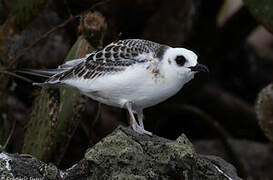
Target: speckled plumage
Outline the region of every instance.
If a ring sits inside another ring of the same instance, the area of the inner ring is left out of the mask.
[[[39,74],[50,76],[44,83],[34,83],[43,86],[50,86],[67,85],[78,89],[84,94],[93,99],[105,104],[113,106],[127,109],[133,121],[132,128],[140,134],[152,134],[144,129],[143,120],[143,109],[159,103],[174,95],[182,88],[184,84],[193,79],[195,73],[199,71],[209,71],[206,67],[197,63],[197,55],[192,51],[182,48],[173,48],[169,46],[156,43],[146,40],[132,39],[120,40],[112,43],[100,50],[95,51],[87,55],[83,58],[70,61],[58,67],[57,69],[49,71],[44,70],[42,71],[36,70],[31,72],[31,74]],[[139,124],[136,121],[133,114],[133,110],[137,112]]]
[[[49,83],[58,83],[66,79],[73,78],[79,78],[83,77],[85,79],[92,79],[109,74],[113,74],[117,72],[125,70],[127,67],[132,65],[136,63],[142,63],[153,60],[152,58],[156,58],[160,59],[164,52],[167,47],[166,45],[163,45],[146,40],[134,39],[129,39],[125,40],[120,40],[112,43],[100,50],[92,52],[87,58],[80,63],[75,66],[71,69],[55,75],[51,78],[46,81]],[[141,54],[151,54],[151,58],[143,57],[140,57]]]

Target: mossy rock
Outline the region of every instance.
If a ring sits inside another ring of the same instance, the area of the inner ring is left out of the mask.
[[[220,170],[224,167],[228,167],[227,163],[221,167],[221,165],[215,165],[209,160],[200,156],[195,153],[193,146],[187,138],[183,134],[174,141],[169,140],[155,136],[151,137],[144,135],[140,135],[136,133],[129,128],[119,127],[115,132],[103,139],[93,147],[86,151],[85,158],[89,163],[91,167],[90,170],[91,174],[90,179],[182,179],[186,178],[191,179],[225,179],[227,176],[235,179],[240,179],[234,173],[234,168],[229,168],[231,173],[222,174],[214,167],[217,166]],[[218,160],[218,162],[223,160]]]
[[[8,177],[18,178],[16,177],[49,179],[90,180],[106,180],[110,179],[123,180],[135,180],[158,179],[173,180],[171,179],[206,180],[224,180],[229,179],[236,180],[240,180],[234,167],[219,157],[211,156],[198,155],[189,141],[183,134],[174,141],[155,136],[139,135],[130,128],[126,128],[120,126],[112,133],[103,139],[94,146],[86,151],[85,158],[66,170],[60,170],[52,164],[46,164],[33,157],[32,158],[21,156],[17,154],[0,153],[0,170],[5,173],[0,177],[4,179]]]

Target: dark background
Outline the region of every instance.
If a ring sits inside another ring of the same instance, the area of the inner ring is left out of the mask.
[[[208,66],[211,74],[199,74],[176,95],[161,104],[144,110],[145,120],[145,128],[157,135],[174,140],[184,132],[194,145],[198,153],[217,155],[234,164],[242,177],[251,177],[255,179],[269,179],[273,177],[273,168],[272,145],[266,137],[258,122],[255,106],[259,92],[273,80],[273,40],[272,31],[273,15],[267,17],[266,11],[259,11],[264,13],[258,14],[253,13],[251,8],[257,4],[259,8],[267,7],[273,9],[272,3],[264,1],[247,0],[243,2],[230,0],[174,0],[170,1],[160,0],[110,0],[106,1],[82,0],[34,1],[28,0],[26,4],[18,0],[0,0],[0,101],[0,144],[4,146],[14,126],[14,130],[5,148],[8,153],[21,153],[24,142],[24,134],[34,100],[40,92],[40,88],[34,87],[29,83],[6,72],[17,68],[54,68],[63,63],[67,54],[81,32],[79,28],[80,18],[75,18],[42,39],[42,35],[66,21],[70,17],[88,12],[99,11],[105,18],[107,29],[103,42],[104,46],[117,39],[137,38],[146,39],[176,47],[184,47],[193,51],[199,56],[199,62]],[[127,111],[102,105],[99,120],[93,128],[89,127],[97,114],[98,104],[90,99],[86,104],[87,108],[81,124],[77,127],[59,167],[64,169],[70,167],[81,159],[86,149],[113,131],[118,124],[129,126]],[[39,38],[41,40],[21,55],[23,51]],[[36,81],[42,79],[26,76]],[[262,20],[267,18],[266,23]]]

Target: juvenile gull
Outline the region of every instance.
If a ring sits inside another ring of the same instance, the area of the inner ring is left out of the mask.
[[[101,49],[88,54],[83,58],[69,61],[55,69],[47,70],[29,70],[28,73],[49,78],[44,83],[33,83],[36,85],[45,86],[56,86],[65,85],[79,89],[85,95],[95,100],[108,105],[127,109],[133,122],[132,123],[133,130],[141,134],[145,134],[152,135],[152,133],[144,129],[143,118],[143,109],[157,104],[176,94],[182,88],[184,84],[194,78],[194,74],[201,71],[208,72],[208,68],[202,64],[198,64],[197,59],[197,55],[193,52],[184,48],[175,48],[146,40],[136,39],[128,39],[114,42]],[[134,110],[137,114],[138,124],[133,114]]]

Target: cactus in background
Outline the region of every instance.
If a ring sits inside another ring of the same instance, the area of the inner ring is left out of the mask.
[[[76,118],[76,114],[78,110],[82,108],[81,95],[78,90],[66,87],[62,87],[58,89],[42,89],[40,95],[35,99],[26,132],[25,137],[23,149],[23,153],[27,153],[31,154],[40,159],[44,161],[52,160],[54,154],[60,155],[62,149],[68,142],[72,133],[71,130],[76,128],[78,123]],[[73,59],[82,57],[88,52],[94,50],[94,48],[89,46],[87,42],[81,35],[70,51],[66,59]]]
[[[61,87],[58,89],[42,89],[41,93],[36,99],[33,105],[29,123],[28,123],[24,141],[23,149],[22,153],[30,154],[45,162],[55,162],[57,165],[61,160],[72,137],[79,123],[80,117],[85,106],[85,100],[78,90],[67,87]],[[66,61],[83,57],[88,53],[94,50],[101,45],[101,44],[96,42],[102,42],[104,35],[106,25],[104,19],[100,14],[95,14],[101,18],[97,21],[94,19],[88,23],[95,24],[88,29],[88,33],[78,37],[78,39],[71,49],[67,56]],[[89,34],[94,34],[89,31],[93,31],[97,36],[88,37]],[[104,33],[99,33],[96,31],[101,31]],[[93,41],[97,43],[93,45]],[[83,17],[85,18],[91,15]],[[80,25],[85,26],[86,24]]]

